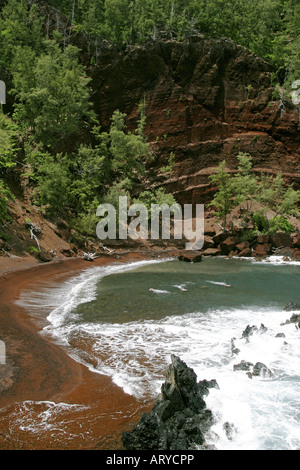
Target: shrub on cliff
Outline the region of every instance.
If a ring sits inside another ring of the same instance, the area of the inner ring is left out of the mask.
[[[5,183],[0,179],[0,238],[2,237],[3,233],[2,231],[6,222],[10,220],[9,207],[9,201],[13,199],[13,196],[11,192]]]
[[[214,207],[216,209],[215,214],[222,222],[223,228],[225,229],[227,220],[227,216],[230,212],[233,206],[234,188],[232,177],[226,169],[226,163],[224,159],[219,165],[218,169],[216,173],[211,175],[209,179],[212,185],[217,187],[217,190],[212,200],[209,205]]]
[[[0,174],[4,175],[8,171],[16,166],[16,160],[17,142],[18,132],[17,127],[8,116],[4,115],[0,110]]]
[[[276,176],[264,174],[257,176],[252,172],[252,157],[247,154],[239,154],[237,158],[239,163],[236,173],[232,176],[226,168],[226,162],[224,161],[220,164],[216,173],[210,176],[211,185],[218,186],[210,205],[216,208],[215,213],[222,222],[225,230],[226,224],[227,216],[232,208],[237,206],[242,203],[246,203],[246,209],[245,218],[252,218],[256,229],[260,231],[267,231],[267,226],[274,231],[276,228],[285,231],[290,231],[290,225],[286,220],[286,215],[295,213],[300,200],[300,191],[294,190],[292,185],[286,185],[281,173],[277,174]],[[274,211],[277,217],[273,219],[272,226],[268,226],[267,221],[263,213],[253,215],[253,207],[254,203],[258,203],[267,210],[270,209]]]
[[[30,130],[36,142],[40,142],[45,148],[50,148],[62,141],[66,141],[70,136],[96,122],[96,117],[89,100],[91,92],[88,85],[90,81],[86,76],[84,67],[78,62],[78,48],[69,45],[63,52],[60,47],[51,40],[47,45],[45,53],[38,57],[31,53],[26,55],[21,45],[17,47],[14,62],[15,69],[14,80],[16,98],[15,111],[15,118],[19,125]]]

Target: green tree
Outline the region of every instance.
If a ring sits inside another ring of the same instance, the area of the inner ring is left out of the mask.
[[[0,110],[0,236],[2,236],[3,223],[10,220],[9,207],[9,202],[13,199],[13,195],[5,181],[9,173],[16,167],[18,150],[19,150],[18,141],[19,132],[16,126],[9,117],[5,115]]]
[[[285,43],[285,50],[283,56],[286,74],[285,75],[285,87],[289,88],[294,80],[298,80],[300,77],[300,20],[299,22],[300,14],[300,5],[299,1],[291,0],[287,0],[285,3],[284,14],[285,12],[284,19],[285,30],[280,36],[280,40]]]
[[[105,33],[107,38],[113,42],[120,44],[131,42],[130,41],[132,34],[132,2],[129,0],[105,0],[104,14],[105,22]]]
[[[222,222],[223,228],[224,231],[226,228],[227,216],[230,212],[233,206],[234,187],[230,173],[226,169],[226,163],[224,159],[219,165],[217,172],[214,174],[210,175],[209,180],[212,185],[217,187],[217,191],[214,196],[209,206],[213,206],[216,210],[215,213]]]
[[[69,206],[69,192],[70,180],[68,172],[59,155],[56,159],[49,154],[39,166],[37,175],[38,185],[36,191],[36,202],[43,207],[45,214],[51,216],[59,214],[62,214],[68,210]]]
[[[254,203],[257,199],[257,192],[258,184],[257,177],[251,172],[252,166],[252,158],[249,154],[245,153],[240,153],[237,157],[238,163],[237,173],[234,176],[233,183],[233,189],[235,197],[235,203],[237,204],[246,203],[246,208],[247,214],[248,216]]]
[[[4,227],[5,222],[9,221],[11,219],[9,211],[9,201],[14,199],[12,194],[6,183],[2,180],[0,178],[0,237],[2,237],[2,231]]]
[[[73,210],[77,213],[83,213],[88,211],[92,202],[94,211],[105,193],[107,185],[111,183],[111,163],[109,149],[109,137],[107,133],[100,133],[100,128],[95,128],[94,133],[97,139],[95,145],[81,145],[76,153],[65,159],[65,164],[70,174],[71,183],[68,189],[72,203]]]
[[[42,143],[46,149],[58,143],[64,141],[72,135],[96,122],[96,117],[90,101],[90,90],[89,85],[90,79],[87,78],[84,67],[78,62],[78,48],[69,44],[64,53],[52,40],[47,43],[47,52],[36,59],[32,55],[29,57],[32,64],[31,74],[27,63],[28,57],[22,54],[22,49],[18,48],[15,60],[16,72],[14,76],[15,91],[17,100],[14,116],[18,123],[32,130],[35,140]]]
[[[110,149],[112,160],[112,169],[117,177],[123,179],[127,178],[132,179],[139,179],[145,172],[145,160],[150,159],[150,154],[149,147],[143,133],[144,117],[143,113],[142,115],[135,132],[125,132],[126,127],[125,122],[126,115],[118,110],[113,113],[109,135],[111,140]]]
[[[176,199],[174,198],[173,194],[168,193],[167,194],[163,188],[157,188],[159,189],[149,190],[143,191],[138,197],[134,199],[134,204],[143,204],[147,208],[150,218],[151,214],[151,206],[156,204],[160,205],[165,204],[171,206],[176,203]]]
[[[17,127],[12,121],[9,117],[0,112],[0,174],[4,175],[8,171],[16,166],[16,153],[18,148],[17,141],[18,135],[19,135]]]
[[[30,4],[25,0],[9,0],[0,13],[0,45],[1,49],[0,66],[8,71],[12,71],[16,48],[26,46],[37,53],[41,52],[43,45],[43,41],[42,28],[43,20],[38,11],[38,4]]]
[[[296,207],[300,200],[300,191],[293,190],[293,185],[286,185],[282,173],[278,173],[276,176],[263,174],[262,173],[258,187],[257,198],[260,203],[273,210],[278,215],[284,215],[291,214]]]

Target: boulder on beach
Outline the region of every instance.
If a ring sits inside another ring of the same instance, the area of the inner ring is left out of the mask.
[[[189,250],[188,250],[181,252],[178,256],[178,260],[181,261],[196,263],[201,262],[202,260],[202,254],[197,251]]]

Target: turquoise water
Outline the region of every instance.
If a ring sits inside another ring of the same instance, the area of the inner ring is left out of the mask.
[[[102,278],[97,284],[95,300],[80,305],[75,311],[78,316],[78,321],[123,323],[131,321],[161,319],[169,315],[180,315],[200,311],[204,313],[211,309],[226,308],[240,308],[253,306],[282,308],[291,300],[297,301],[300,282],[300,272],[298,266],[282,265],[278,270],[271,264],[265,263],[255,264],[239,260],[219,259],[206,259],[201,263],[192,264],[175,261],[145,265],[129,272],[116,273]],[[224,289],[223,283],[232,286]],[[159,292],[151,292],[148,288],[152,288]],[[180,286],[187,290],[181,290]]]
[[[91,268],[65,283],[46,287],[37,293],[24,293],[20,301],[39,311],[41,305],[48,306],[47,324],[43,323],[43,333],[58,341],[72,356],[95,372],[108,375],[128,393],[142,400],[151,400],[158,395],[171,354],[179,355],[197,373],[198,379],[216,379],[220,388],[211,390],[206,402],[217,419],[212,433],[207,439],[219,449],[237,449],[288,450],[300,448],[300,330],[293,324],[285,324],[292,314],[283,309],[288,302],[300,303],[299,281],[300,265],[274,258],[267,262],[256,262],[250,260],[211,258],[196,264],[185,263],[174,260],[158,260]],[[271,377],[249,377],[244,371],[234,371],[234,365],[243,360],[264,363],[272,373]],[[267,329],[263,331],[258,330],[247,341],[242,334],[247,325],[255,325],[259,328],[262,323]],[[231,422],[237,430],[233,439],[228,440],[222,425],[227,421]],[[233,354],[232,343],[238,350],[238,354]]]

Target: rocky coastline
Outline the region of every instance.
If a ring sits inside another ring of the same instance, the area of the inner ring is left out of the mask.
[[[240,205],[232,211],[228,217],[228,221],[225,228],[221,226],[220,222],[212,213],[208,213],[205,219],[204,228],[204,242],[201,250],[193,252],[191,249],[189,252],[182,250],[178,257],[181,261],[199,262],[204,257],[219,256],[245,258],[253,258],[258,261],[265,259],[271,256],[280,256],[286,261],[300,261],[300,223],[298,218],[290,216],[287,219],[294,231],[286,232],[281,230],[266,232],[259,232],[255,227],[251,215],[244,217],[244,205]],[[272,211],[268,211],[257,203],[253,209],[254,211],[266,211],[266,217],[269,221],[277,215]]]
[[[212,441],[217,440],[218,436],[213,429],[219,418],[208,408],[205,399],[213,388],[219,390],[221,389],[215,379],[197,381],[197,376],[194,370],[188,366],[179,356],[172,355],[170,364],[165,374],[165,380],[161,387],[161,392],[151,410],[142,414],[139,421],[131,431],[124,432],[122,436],[122,443],[125,450],[217,450]],[[259,361],[253,363],[244,359],[235,363],[234,359],[238,357],[240,351],[236,346],[236,338],[231,338],[231,353],[233,361],[232,369],[234,373],[244,373],[251,379],[260,378],[268,381],[276,376],[276,372],[263,362]],[[292,315],[285,322],[280,324],[282,330],[276,334],[276,338],[285,338],[284,326],[293,323],[298,330],[300,326],[300,305],[289,302],[284,309]],[[244,342],[250,342],[255,335],[264,335],[269,329],[262,323],[260,326],[254,325],[247,325],[238,339]],[[228,440],[233,440],[238,430],[234,424],[227,421],[221,424]],[[286,340],[283,345],[287,345]]]
[[[126,450],[181,450],[209,448],[205,442],[205,435],[209,430],[214,422],[213,414],[206,406],[204,398],[209,392],[210,388],[219,388],[215,380],[197,382],[197,376],[193,369],[189,368],[179,357],[172,355],[170,365],[166,373],[166,377],[161,389],[161,394],[153,408],[148,414],[144,413],[139,421],[132,431],[123,433],[123,445]]]

